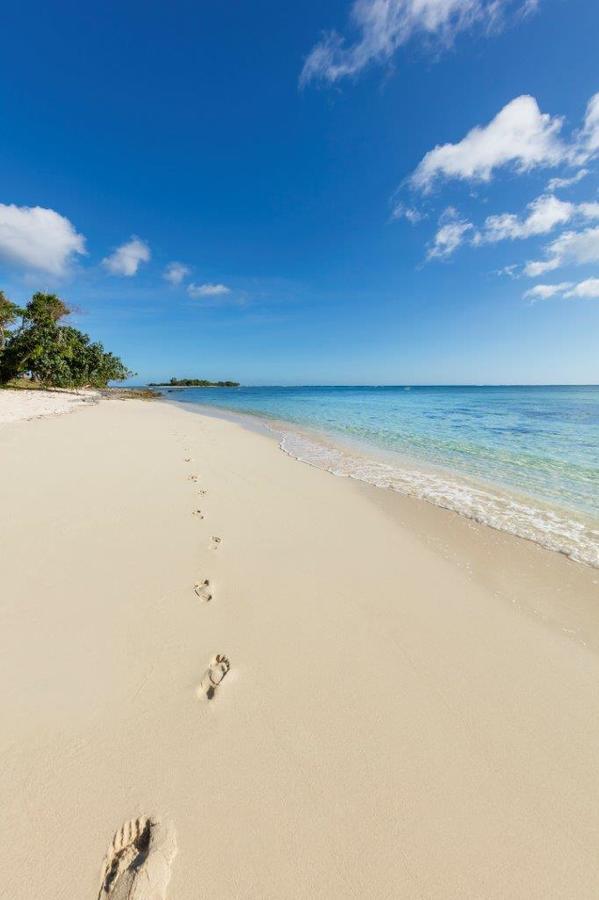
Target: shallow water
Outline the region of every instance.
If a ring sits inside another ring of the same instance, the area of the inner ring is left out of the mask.
[[[544,386],[540,387],[269,387],[222,389],[182,389],[166,394],[169,400],[214,407],[264,417],[279,434],[282,448],[291,455],[340,475],[353,477],[393,490],[418,496],[494,527],[515,533],[588,564],[599,566],[599,386]]]

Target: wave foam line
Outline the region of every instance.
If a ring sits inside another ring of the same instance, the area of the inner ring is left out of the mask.
[[[279,446],[289,456],[342,477],[350,477],[376,486],[419,498],[480,523],[532,541],[546,548],[566,555],[572,560],[599,568],[599,532],[583,521],[551,509],[535,507],[508,494],[502,495],[467,483],[449,479],[433,473],[402,468],[379,461],[353,456],[340,449],[317,443],[298,433],[283,431]]]

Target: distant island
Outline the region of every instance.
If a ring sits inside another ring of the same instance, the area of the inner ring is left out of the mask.
[[[181,379],[171,378],[169,382],[153,383],[148,384],[151,387],[237,387],[241,385],[238,382],[232,381],[218,381],[214,382],[202,379]]]

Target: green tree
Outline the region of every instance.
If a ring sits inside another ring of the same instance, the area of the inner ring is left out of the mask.
[[[61,324],[61,320],[71,312],[66,304],[54,294],[35,293],[23,312],[23,323],[20,329],[10,335],[0,361],[0,383],[28,372],[33,379],[45,385],[57,387],[80,387],[87,386],[104,387],[110,381],[123,381],[132,374],[118,357],[105,351],[101,343],[92,343],[87,335],[68,325]]]
[[[24,319],[39,327],[50,328],[58,323],[59,320],[69,315],[71,311],[65,303],[57,295],[48,293],[36,292],[27,305],[23,313]]]
[[[6,336],[7,328],[15,322],[22,313],[21,309],[7,298],[3,291],[0,290],[0,354],[4,348],[6,341]]]

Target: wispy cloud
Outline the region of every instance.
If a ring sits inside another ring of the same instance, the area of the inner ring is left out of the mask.
[[[151,256],[150,249],[147,243],[137,237],[133,236],[130,240],[119,247],[110,255],[103,260],[103,264],[111,274],[128,277],[134,276],[137,272],[141,263],[148,262]]]
[[[426,215],[415,207],[408,206],[401,201],[394,206],[390,217],[394,220],[405,218],[410,224],[414,225],[426,218]]]
[[[183,263],[174,261],[168,264],[164,272],[163,277],[171,284],[175,286],[180,285],[187,276],[191,273],[191,269]]]
[[[571,290],[566,292],[565,296],[569,298],[599,299],[599,278],[590,278],[576,284]]]
[[[508,239],[524,239],[534,236],[547,234],[557,226],[565,224],[571,220],[577,208],[574,204],[562,201],[552,195],[541,195],[527,206],[528,213],[523,219],[512,213],[505,213],[487,217],[478,238],[477,243],[493,243]]]
[[[224,296],[230,293],[231,289],[225,285],[220,283],[209,283],[199,284],[191,283],[187,289],[189,295],[193,298]]]
[[[546,272],[555,270],[568,263],[576,265],[594,263],[599,262],[599,227],[592,227],[579,231],[568,231],[563,233],[545,248],[546,259],[526,262],[523,273],[530,277],[538,277]]]
[[[466,237],[473,229],[473,224],[461,218],[453,207],[448,207],[439,219],[440,226],[433,239],[427,253],[427,259],[447,259],[465,241]]]
[[[577,150],[577,160],[582,163],[599,153],[599,91],[592,96],[587,105],[583,126],[576,138]]]
[[[554,296],[563,294],[567,290],[572,287],[572,282],[563,282],[556,284],[539,284],[528,290],[523,295],[524,299],[529,299],[532,301],[549,299]]]
[[[582,168],[572,176],[568,177],[557,177],[550,179],[547,185],[547,191],[551,193],[557,190],[567,188],[576,184],[586,177],[589,173],[588,169]]]
[[[524,298],[529,299],[532,301],[549,299],[553,297],[560,296],[569,299],[599,299],[599,278],[590,278],[578,283],[566,282],[555,284],[539,284],[530,289],[524,294]]]
[[[538,4],[536,0],[427,0],[354,0],[350,10],[350,31],[355,32],[355,41],[349,43],[336,31],[327,32],[313,48],[306,59],[300,77],[300,85],[304,86],[313,81],[334,83],[345,77],[356,75],[372,64],[384,64],[390,61],[397,50],[411,39],[419,36],[428,41],[435,40],[438,44],[449,46],[457,34],[479,23],[489,31],[500,28],[507,10],[514,10],[522,16],[532,13]]]
[[[79,233],[68,219],[52,209],[0,204],[0,257],[11,264],[28,269],[32,269],[60,277],[67,273],[69,265],[77,255],[85,254],[85,238]]]

